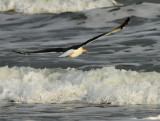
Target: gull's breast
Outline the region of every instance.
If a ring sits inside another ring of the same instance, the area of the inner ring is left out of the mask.
[[[76,57],[82,54],[83,52],[83,48],[81,47],[76,50],[74,50],[74,53],[69,56],[71,57]]]

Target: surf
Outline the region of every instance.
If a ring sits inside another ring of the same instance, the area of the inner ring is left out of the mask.
[[[0,0],[0,10],[1,12],[8,11],[12,11],[20,13],[36,14],[41,13],[55,13],[70,12],[74,12],[88,10],[97,8],[108,7],[112,6],[118,3],[114,0],[75,0],[77,1],[73,0],[40,0],[36,1],[30,0]]]
[[[144,72],[128,71],[121,69],[117,69],[114,67],[104,67],[100,69],[92,69],[88,71],[78,70],[74,68],[70,68],[64,69],[59,68],[47,69],[48,68],[41,69],[37,69],[30,67],[10,67],[6,66],[0,68],[0,100],[4,100],[13,101],[19,103],[42,103],[46,104],[51,103],[62,103],[72,101],[78,101],[84,103],[98,104],[102,104],[106,103],[122,105],[131,104],[135,105],[136,104],[160,104],[160,87],[159,82],[160,78],[160,74],[156,72]]]

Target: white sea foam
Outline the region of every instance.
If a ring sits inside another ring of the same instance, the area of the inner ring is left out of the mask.
[[[11,67],[13,68],[5,67],[0,67],[0,100],[12,100],[16,102],[29,103],[62,103],[66,101],[70,101],[77,100],[81,102],[96,104],[107,103],[124,105],[122,104],[160,104],[160,84],[159,86],[160,78],[160,74],[155,72],[149,72],[141,73],[134,71],[119,70],[112,67],[105,67],[101,69],[92,70],[88,71],[84,71],[73,69],[67,68],[69,69],[36,69],[28,67]]]
[[[153,116],[146,118],[143,119],[152,120],[160,120],[160,115],[154,117]]]
[[[9,11],[12,10],[16,12],[24,13],[28,13],[32,14],[37,13],[54,13],[69,12],[73,12],[87,10],[96,8],[107,7],[112,6],[116,4],[116,1],[114,0],[0,0],[0,10],[1,12],[5,11]]]

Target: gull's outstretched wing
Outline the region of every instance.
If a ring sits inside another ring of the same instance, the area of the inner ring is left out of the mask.
[[[20,54],[29,55],[37,53],[42,53],[55,52],[63,52],[67,51],[67,48],[47,48],[49,49],[45,49],[36,51],[31,51],[23,52],[12,50],[12,51],[17,53]]]
[[[72,47],[69,48],[71,49],[76,49],[89,43],[103,36],[107,36],[113,33],[115,33],[123,29],[128,23],[130,19],[129,16],[122,24],[113,30],[108,32],[103,33],[92,38],[88,40],[81,44],[72,46]]]
[[[81,44],[70,46],[72,47],[64,48],[51,48],[35,51],[27,51],[25,52],[24,50],[24,52],[12,50],[12,51],[17,53],[20,54],[28,55],[37,53],[41,53],[56,52],[66,52],[67,50],[74,49],[78,49],[78,48],[87,44],[101,37],[106,35],[106,36],[111,34],[114,33],[115,33],[123,29],[128,23],[130,19],[129,16],[120,26],[111,31],[103,33],[88,40]]]

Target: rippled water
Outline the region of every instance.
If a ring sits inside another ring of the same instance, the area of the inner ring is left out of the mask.
[[[83,12],[71,13],[49,14],[32,15],[9,13],[1,13],[1,42],[1,49],[2,53],[1,66],[29,66],[37,68],[61,68],[74,67],[72,68],[98,66],[102,67],[107,66],[115,66],[119,68],[129,69],[139,71],[155,71],[159,72],[159,42],[158,38],[159,30],[159,9],[159,4],[149,3],[144,2],[140,4],[133,4],[125,6],[115,6],[107,8],[97,9],[92,10]],[[64,47],[83,42],[88,39],[98,34],[103,32],[108,31],[118,26],[127,16],[131,16],[131,20],[128,26],[122,31],[113,35],[106,37],[104,37],[84,47],[90,52],[75,59],[58,58],[59,53],[53,54],[34,55],[28,56],[18,55],[11,52],[11,49],[22,50],[33,50],[42,49],[50,47]],[[145,12],[147,8],[148,12]]]
[[[57,8],[52,6],[52,1],[41,0],[37,2],[28,1],[23,4],[23,0],[17,1],[10,0],[5,2],[0,0],[1,7],[0,20],[0,71],[0,119],[7,120],[84,120],[146,120],[159,119],[160,111],[159,109],[160,105],[160,61],[160,43],[159,39],[160,29],[159,15],[160,9],[160,2],[157,0],[150,2],[146,0],[132,0],[128,1],[118,0],[110,0],[105,7],[106,0],[101,0],[94,2],[93,0],[87,1],[80,1],[76,2],[71,0],[67,2],[63,1],[63,8],[58,8],[62,4],[57,2]],[[29,55],[20,55],[11,51],[13,50],[26,51],[37,50],[54,47],[67,47],[72,45],[81,43],[101,33],[112,30],[123,22],[127,17],[131,17],[129,24],[121,31],[112,35],[103,37],[85,46],[89,52],[83,54],[76,58],[59,58],[60,53],[52,53]]]

